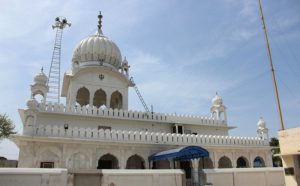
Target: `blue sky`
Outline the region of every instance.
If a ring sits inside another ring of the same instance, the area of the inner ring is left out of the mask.
[[[153,105],[155,112],[199,115],[208,116],[212,97],[218,92],[227,108],[229,124],[237,126],[230,134],[240,136],[256,136],[256,124],[261,115],[265,120],[270,131],[270,136],[276,136],[280,126],[277,112],[269,64],[259,12],[257,0],[213,0],[207,1],[191,0],[187,1],[175,0],[145,0],[141,1],[135,0],[86,1],[72,0],[68,1],[48,0],[41,1],[1,0],[0,5],[1,9],[0,18],[0,89],[0,113],[6,113],[14,122],[19,133],[22,131],[22,124],[18,114],[17,108],[25,108],[26,102],[30,96],[30,85],[42,66],[48,74],[54,41],[55,31],[50,27],[54,22],[54,18],[58,16],[65,16],[72,23],[72,27],[64,30],[61,73],[71,68],[71,59],[74,47],[82,39],[95,32],[97,27],[97,16],[100,9],[103,14],[103,33],[119,46],[123,57],[126,56],[131,66],[131,73],[145,100],[148,105]],[[263,0],[263,6],[278,83],[279,91],[286,128],[296,127],[300,125],[299,117],[300,113],[300,44],[300,0]],[[3,140],[0,144],[0,156],[16,159],[18,155],[18,151],[15,145],[7,140]],[[132,88],[131,88],[129,106],[133,110],[144,110]]]

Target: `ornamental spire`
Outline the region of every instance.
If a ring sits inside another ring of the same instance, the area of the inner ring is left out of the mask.
[[[103,15],[102,17],[101,11],[99,11],[98,20],[98,33],[99,35],[103,35],[102,30],[102,21]]]

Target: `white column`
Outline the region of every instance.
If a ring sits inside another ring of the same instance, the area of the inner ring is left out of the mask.
[[[174,161],[176,160],[168,159],[170,165],[170,169],[175,169],[175,162]]]
[[[95,90],[93,90],[93,89],[89,87],[88,90],[90,94],[89,101],[89,107],[93,108],[92,107],[93,105],[93,101]]]
[[[197,159],[193,159],[191,160],[192,168],[192,185],[197,186],[200,184],[199,179],[199,158]]]
[[[107,93],[106,98],[106,108],[109,109],[110,107],[111,93],[109,92],[105,92]]]

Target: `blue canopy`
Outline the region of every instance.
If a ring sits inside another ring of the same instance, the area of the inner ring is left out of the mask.
[[[197,146],[189,146],[185,147],[182,147],[175,149],[168,150],[156,153],[152,155],[148,158],[150,162],[151,161],[155,161],[168,159],[179,160],[185,160],[194,159],[202,157],[209,157],[209,152],[205,149],[201,147]]]

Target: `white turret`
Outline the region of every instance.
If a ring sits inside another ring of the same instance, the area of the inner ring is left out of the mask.
[[[222,120],[226,122],[227,122],[227,118],[226,109],[225,105],[223,105],[223,101],[221,97],[220,97],[217,92],[215,96],[212,100],[212,105],[210,110],[211,112],[211,117],[212,117],[218,120]]]
[[[262,139],[266,139],[270,138],[268,136],[268,128],[266,128],[266,123],[263,119],[262,117],[261,117],[258,122],[257,125],[257,133],[258,137],[260,137]]]
[[[40,101],[42,102],[45,102],[45,100],[47,93],[49,89],[48,85],[47,84],[48,79],[46,75],[44,73],[42,68],[40,73],[35,76],[34,79],[34,84],[31,85],[31,99],[35,97],[36,95],[40,95],[44,98]]]
[[[95,34],[80,41],[76,48],[75,48],[72,60],[72,68],[70,72],[65,73],[63,83],[61,96],[66,97],[66,103],[67,107],[73,107],[77,105],[94,108],[92,107],[98,108],[102,106],[108,109],[117,109],[128,110],[128,88],[133,85],[129,78],[129,66],[126,57],[123,62],[120,50],[116,44],[105,36],[102,31],[102,17],[101,13],[98,17],[98,30]]]

